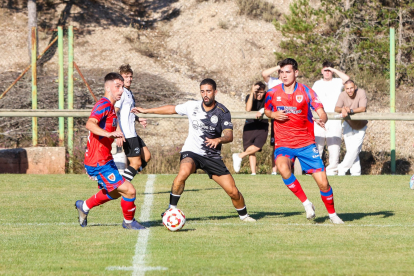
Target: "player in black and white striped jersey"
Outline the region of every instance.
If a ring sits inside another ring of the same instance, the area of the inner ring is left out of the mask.
[[[170,114],[188,115],[189,125],[189,133],[187,138],[181,151],[179,172],[173,183],[170,196],[170,203],[169,208],[177,206],[180,197],[183,192],[187,178],[198,169],[204,170],[209,176],[212,179],[222,187],[230,197],[234,206],[238,213],[241,220],[247,222],[254,222],[255,220],[248,215],[243,196],[236,187],[234,180],[224,163],[221,157],[221,144],[233,142],[233,125],[231,121],[231,115],[229,111],[226,107],[215,100],[216,92],[216,83],[211,79],[205,79],[200,84],[200,93],[203,101],[190,101],[176,106],[170,105],[148,109],[138,107],[131,110],[135,113]]]
[[[124,79],[124,91],[120,100],[115,103],[115,112],[118,114],[119,122],[118,126],[123,133],[126,141],[124,142],[120,139],[116,139],[117,146],[123,146],[126,155],[128,159],[128,166],[124,171],[123,175],[128,181],[132,181],[132,180],[136,174],[144,169],[151,157],[150,151],[142,139],[137,134],[135,128],[135,121],[138,120],[145,129],[147,123],[146,119],[140,118],[138,119],[130,110],[135,107],[135,100],[130,88],[133,77],[133,72],[129,64],[120,66],[119,70]]]

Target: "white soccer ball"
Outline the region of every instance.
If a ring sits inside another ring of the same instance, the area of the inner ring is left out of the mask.
[[[414,191],[414,175],[413,175],[410,180],[410,189],[413,189]]]
[[[175,208],[169,208],[164,214],[162,220],[164,226],[170,231],[177,231],[181,229],[185,224],[186,220],[184,213],[179,209]]]

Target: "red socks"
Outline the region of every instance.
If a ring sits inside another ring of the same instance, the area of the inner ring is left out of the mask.
[[[113,199],[114,198],[111,198],[107,192],[107,191],[102,189],[96,194],[87,200],[86,201],[86,205],[87,205],[89,209],[91,209],[95,207],[103,204]]]
[[[324,203],[329,214],[331,214],[335,213],[334,203],[333,196],[333,192],[331,186],[330,189],[326,192],[320,191],[322,200]]]
[[[130,199],[128,198],[122,197],[121,201],[121,205],[124,217],[124,219],[130,221],[134,219],[135,212],[136,208],[135,203],[134,205],[135,198]]]
[[[307,196],[305,194],[300,184],[296,178],[292,173],[291,175],[288,179],[284,179],[282,178],[286,186],[300,199],[302,203],[307,200]]]

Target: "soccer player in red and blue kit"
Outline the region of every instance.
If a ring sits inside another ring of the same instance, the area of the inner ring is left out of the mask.
[[[278,85],[267,92],[265,103],[265,113],[267,117],[275,120],[273,125],[274,129],[275,146],[274,155],[276,165],[282,177],[285,184],[302,202],[306,212],[307,219],[315,219],[315,209],[313,205],[306,196],[300,184],[292,172],[292,166],[295,158],[298,158],[303,170],[312,175],[319,187],[322,199],[325,205],[332,223],[337,224],[342,224],[344,223],[335,212],[332,187],[329,185],[324,166],[315,143],[314,130],[314,122],[323,128],[328,118],[315,92],[307,86],[296,82],[298,74],[298,64],[294,59],[288,58],[281,62],[279,77],[283,83]],[[311,112],[311,109],[315,110],[320,119],[314,119]]]
[[[134,219],[135,210],[136,208],[135,203],[136,192],[134,186],[120,175],[112,157],[111,150],[111,146],[115,138],[125,139],[121,131],[116,131],[117,127],[117,118],[114,107],[114,103],[121,98],[123,91],[123,77],[117,73],[110,73],[105,76],[105,96],[96,103],[87,122],[86,127],[90,132],[88,138],[87,148],[84,163],[87,174],[92,178],[97,179],[100,191],[85,201],[80,200],[76,201],[75,206],[78,211],[79,217],[79,222],[82,227],[87,227],[87,217],[90,209],[115,199],[121,197],[121,203],[124,219],[122,226],[127,229],[140,230],[145,228]]]

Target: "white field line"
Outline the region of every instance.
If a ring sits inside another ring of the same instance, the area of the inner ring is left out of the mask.
[[[185,226],[190,225],[221,225],[223,226],[228,225],[232,225],[237,226],[235,225],[244,226],[264,225],[275,226],[293,226],[328,227],[371,227],[375,228],[392,227],[410,227],[410,228],[414,227],[414,225],[413,224],[409,225],[399,224],[386,224],[382,225],[370,224],[349,224],[345,222],[345,224],[339,225],[335,225],[331,223],[262,223],[258,222],[252,223],[245,223],[241,222],[237,223],[219,223],[206,221],[204,222],[199,221],[195,222],[188,221]]]
[[[150,228],[139,231],[138,236],[137,242],[135,246],[135,254],[132,261],[132,267],[113,266],[105,268],[108,270],[115,270],[132,271],[132,276],[138,276],[145,275],[145,271],[156,270],[166,270],[169,268],[161,267],[145,267],[145,261],[146,251],[150,233]],[[144,221],[148,221],[150,218],[153,201],[153,192],[154,182],[157,175],[149,174],[145,189],[145,194],[144,201],[141,208],[141,214],[139,220],[140,222]]]
[[[212,222],[207,220],[205,221],[198,221],[192,222],[190,219],[186,224],[186,228],[191,225],[211,225],[224,226],[228,225],[241,226],[267,225],[274,226],[289,226],[326,227],[334,227],[335,225],[328,223],[292,223],[265,223],[260,221],[253,223],[245,223],[241,222],[233,223],[226,223]],[[345,224],[336,227],[371,227],[375,228],[394,227],[414,227],[414,224],[350,224],[345,221]],[[0,226],[11,226],[15,227],[24,226],[67,226],[80,225],[77,223],[66,223],[60,222],[62,223],[0,223]],[[120,226],[119,222],[117,223],[113,223],[95,224],[95,225],[108,226]],[[94,223],[89,225],[94,227]]]

